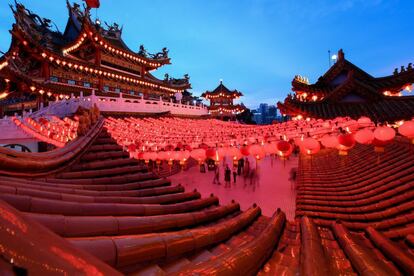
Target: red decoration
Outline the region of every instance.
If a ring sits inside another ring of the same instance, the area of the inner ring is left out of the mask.
[[[100,6],[100,1],[98,0],[84,0],[86,3],[89,9],[90,8],[99,8]]]
[[[290,143],[285,141],[279,141],[277,144],[277,150],[283,152],[289,151],[291,148],[292,147]]]
[[[353,134],[341,134],[343,135],[339,135],[338,138],[339,146],[345,148],[352,148],[355,144],[355,140]]]
[[[367,145],[372,143],[374,139],[374,135],[372,131],[368,129],[364,129],[357,131],[354,138],[358,143]]]
[[[279,141],[276,146],[277,146],[278,154],[280,157],[285,158],[289,157],[291,154],[293,150],[293,147],[289,142],[285,141],[281,140],[283,141]]]
[[[414,137],[414,121],[405,121],[399,128],[398,130],[400,134],[410,139],[413,139]]]
[[[212,148],[210,148],[206,150],[206,157],[209,158],[214,158],[216,154],[216,149]]]
[[[250,154],[250,146],[246,145],[247,146],[243,146],[241,149],[241,151],[242,155],[247,156],[251,155]]]

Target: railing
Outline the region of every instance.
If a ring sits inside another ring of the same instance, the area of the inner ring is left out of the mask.
[[[179,103],[175,103],[171,101],[167,102],[163,101],[161,97],[158,99],[132,98],[124,98],[122,92],[118,97],[98,96],[92,91],[92,95],[85,98],[90,99],[91,105],[96,104],[101,112],[114,112],[137,113],[162,113],[169,112],[174,115],[181,115],[200,116],[208,114],[208,109],[203,105],[194,105]]]
[[[84,97],[82,91],[79,97],[72,96],[68,99],[64,99],[49,103],[47,107],[40,106],[39,110],[35,112],[23,112],[22,116],[14,115],[23,123],[25,118],[29,117],[36,120],[42,117],[49,119],[52,116],[63,118],[74,114],[79,107],[91,108],[95,103],[101,112],[130,113],[164,113],[169,112],[174,115],[201,116],[208,114],[208,109],[203,105],[194,105],[162,101],[162,98],[158,99],[130,98],[124,98],[122,93],[119,97],[101,96],[97,96],[92,90],[92,95]],[[0,127],[2,131],[0,133],[0,141],[5,141],[9,142],[20,139],[34,139],[26,133],[13,122],[11,117],[6,117],[0,119]]]

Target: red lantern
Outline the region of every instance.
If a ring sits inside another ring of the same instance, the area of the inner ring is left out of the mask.
[[[244,146],[243,146],[240,151],[241,151],[241,154],[245,156],[249,156],[250,154],[250,146],[248,145]]]
[[[414,145],[414,121],[406,121],[399,127],[398,131],[400,134],[410,139],[411,139],[411,141]]]
[[[279,141],[276,145],[278,155],[282,158],[288,158],[291,154],[293,150],[293,147],[289,142],[285,141],[281,140],[283,141]]]
[[[364,127],[370,126],[371,124],[372,123],[370,118],[366,117],[363,117],[359,118],[357,122],[359,126]]]
[[[206,154],[207,158],[212,158],[213,160],[216,154],[216,149],[212,148],[208,148],[206,151]]]
[[[321,142],[324,147],[329,148],[335,148],[339,145],[338,138],[337,136],[331,135],[326,135],[322,137]]]
[[[278,151],[284,152],[289,151],[292,147],[290,143],[286,141],[282,141],[284,140],[280,141],[276,144],[276,146]]]
[[[355,144],[355,140],[353,134],[349,133],[347,134],[342,134],[338,136],[338,146],[337,146],[340,155],[347,155],[349,149],[351,149]]]
[[[357,143],[368,145],[372,143],[374,139],[374,134],[371,130],[367,129],[363,129],[356,132],[354,137]]]
[[[377,127],[374,132],[374,138],[373,144],[375,147],[375,151],[378,152],[384,152],[384,148],[387,144],[391,143],[395,136],[395,130],[391,128],[383,126],[379,127]]]
[[[320,145],[318,141],[312,138],[305,138],[302,143],[301,150],[302,152],[308,155],[312,155],[317,153],[320,149]]]
[[[191,151],[190,156],[199,162],[199,164],[203,163],[206,157],[206,151],[203,149],[195,149]]]
[[[250,154],[254,156],[255,158],[259,160],[263,158],[265,156],[265,152],[263,147],[261,145],[257,144],[250,146]]]

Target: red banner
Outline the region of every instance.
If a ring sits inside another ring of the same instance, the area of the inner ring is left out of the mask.
[[[99,8],[100,6],[100,1],[98,0],[84,0],[86,3],[89,9],[90,8]]]

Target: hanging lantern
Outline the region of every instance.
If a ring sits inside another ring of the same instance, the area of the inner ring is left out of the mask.
[[[411,143],[414,144],[414,121],[406,121],[398,128],[398,132],[402,135],[406,137],[411,140]]]
[[[168,165],[172,166],[170,165],[172,165],[174,160],[174,156],[172,151],[165,151],[165,160],[169,161],[168,162]]]
[[[216,149],[214,148],[208,148],[206,151],[206,157],[211,159],[215,159],[214,158],[216,154]]]
[[[371,119],[368,117],[360,117],[357,122],[360,127],[367,127],[371,125],[372,123]]]
[[[334,135],[326,135],[322,137],[321,142],[324,147],[329,148],[337,148],[338,144],[339,146],[338,137]]]
[[[172,159],[175,161],[181,161],[183,157],[183,155],[181,151],[173,151],[172,154]]]
[[[374,133],[370,130],[366,128],[361,130],[360,130],[355,133],[354,137],[357,143],[367,145],[372,144],[372,143],[375,137],[374,138]]]
[[[243,146],[240,151],[242,152],[240,153],[244,156],[249,156],[250,154],[250,146],[248,145],[244,146]]]
[[[373,144],[375,147],[375,152],[384,152],[384,149],[387,144],[391,143],[395,136],[395,130],[391,128],[383,126],[380,126],[375,129],[374,133],[374,137]]]
[[[263,146],[263,148],[266,154],[275,154],[277,151],[277,144],[273,143],[265,143]]]
[[[149,160],[156,161],[158,157],[158,154],[155,152],[149,152],[149,157],[148,155],[149,159]]]
[[[355,145],[355,140],[353,134],[349,133],[345,134],[342,134],[338,136],[338,144],[337,148],[339,151],[339,155],[347,155],[349,150]]]
[[[276,145],[277,154],[283,159],[288,158],[291,154],[293,151],[293,147],[289,142],[281,140]]]
[[[190,156],[196,160],[197,160],[199,164],[202,164],[206,158],[206,153],[205,149],[201,149],[195,149],[191,151]]]
[[[250,154],[255,158],[258,160],[262,159],[265,155],[265,152],[262,146],[258,144],[257,144],[250,146]]]
[[[142,158],[139,158],[143,160],[144,160],[145,164],[148,164],[150,159],[151,159],[151,153],[149,152],[145,152],[142,154]]]
[[[164,161],[168,159],[168,157],[165,151],[160,151],[159,153],[158,151],[157,157],[159,161]]]
[[[317,153],[320,149],[320,145],[318,141],[312,138],[307,138],[303,140],[301,144],[301,151],[306,154],[308,155],[312,155]]]

